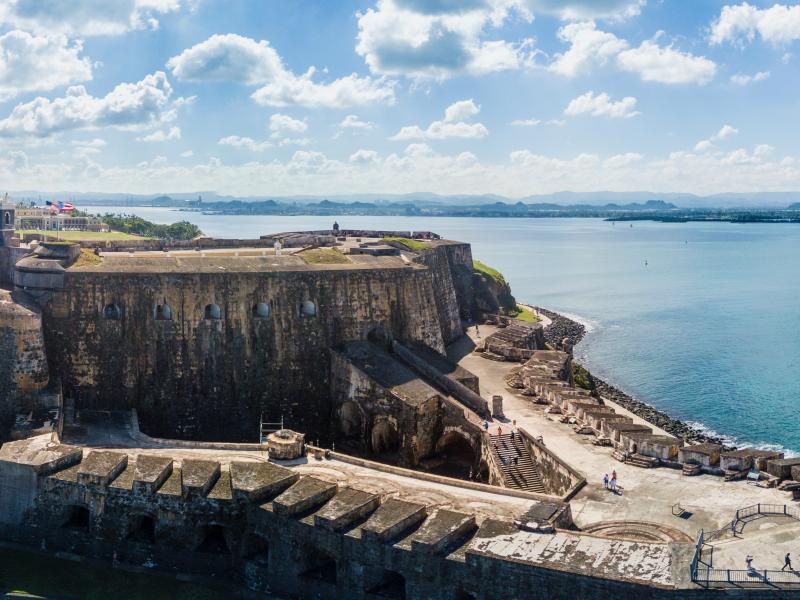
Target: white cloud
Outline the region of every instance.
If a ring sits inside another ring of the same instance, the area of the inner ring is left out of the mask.
[[[88,58],[81,57],[82,45],[79,41],[70,45],[65,35],[35,36],[23,31],[14,30],[0,36],[0,101],[7,100],[25,92],[48,91],[58,87],[92,79],[92,65]]]
[[[184,158],[190,158],[194,156],[194,154],[193,150],[189,149],[191,150],[187,150],[181,153],[180,156]]]
[[[74,147],[74,151],[77,155],[86,156],[93,154],[98,154],[107,144],[105,140],[99,138],[95,138],[90,140],[74,140],[70,143]]]
[[[637,102],[636,98],[629,96],[615,102],[611,100],[611,97],[605,92],[595,95],[594,92],[590,91],[572,100],[564,110],[564,114],[569,116],[586,115],[607,117],[614,118],[629,118],[642,114],[634,109]]]
[[[8,117],[0,121],[0,137],[47,136],[68,130],[93,129],[108,127],[131,130],[141,130],[174,119],[178,107],[190,103],[191,99],[179,98],[170,103],[172,89],[164,73],[159,71],[146,77],[137,83],[123,83],[118,85],[104,97],[90,96],[82,85],[68,88],[65,96],[52,99],[38,97],[29,102],[17,105]]]
[[[150,134],[140,137],[136,137],[137,141],[148,142],[161,142],[181,139],[181,131],[179,127],[171,127],[168,131],[158,130]]]
[[[628,47],[627,42],[611,33],[598,30],[594,22],[585,22],[571,23],[562,27],[558,31],[558,39],[571,44],[570,48],[564,53],[556,55],[555,59],[548,68],[552,71],[565,76],[572,77],[582,72],[587,71],[596,66],[601,66],[607,63],[620,52]]]
[[[532,17],[521,2],[506,0],[479,2],[472,0],[467,4],[444,0],[378,0],[376,6],[358,15],[358,41],[355,51],[363,57],[372,72],[385,75],[444,78],[458,74],[483,74],[498,71],[518,69],[528,64],[531,58],[532,41],[527,39],[514,43],[503,40],[483,40],[486,28],[501,25],[511,9],[529,21]]]
[[[157,29],[159,24],[157,16],[180,10],[181,4],[180,0],[0,0],[0,22],[31,31],[50,34],[54,32],[70,35],[90,36],[97,35],[118,35],[133,29]]]
[[[349,162],[362,165],[371,164],[379,163],[379,156],[376,151],[372,150],[359,149],[349,157]]]
[[[791,5],[775,4],[768,8],[760,9],[745,2],[738,5],[727,5],[722,8],[720,15],[711,27],[710,40],[711,44],[721,44],[725,42],[739,43],[752,42],[758,33],[762,40],[777,45],[787,44],[800,39],[800,5]]]
[[[343,129],[360,130],[369,130],[375,128],[375,123],[361,120],[358,116],[352,114],[347,116],[339,123],[339,127]]]
[[[437,139],[458,138],[479,139],[488,135],[488,130],[482,123],[469,123],[463,120],[476,115],[480,112],[480,107],[471,99],[454,103],[447,107],[443,120],[434,121],[424,130],[418,126],[405,126],[396,134],[389,139],[399,141],[415,139]]]
[[[313,142],[313,139],[309,138],[284,138],[279,140],[278,145],[282,147],[285,146],[289,146],[293,145],[298,146],[306,146]]]
[[[513,126],[525,126],[527,127],[536,126],[542,123],[542,121],[538,119],[518,119],[512,121],[511,124]]]
[[[284,114],[277,113],[272,115],[271,116],[269,122],[269,130],[277,134],[288,132],[298,133],[306,131],[308,128],[307,122],[296,119]]]
[[[272,146],[272,143],[266,140],[259,142],[249,137],[242,137],[233,135],[222,138],[218,142],[219,145],[228,146],[239,148],[243,148],[255,152],[260,152]]]
[[[714,62],[704,57],[678,51],[671,46],[662,47],[652,41],[645,41],[637,48],[633,48],[620,52],[617,57],[618,66],[623,70],[636,73],[645,81],[651,81],[669,84],[685,84],[689,83],[706,84],[714,78],[717,68]]]
[[[729,124],[724,124],[719,131],[714,134],[708,139],[697,142],[694,148],[694,152],[707,152],[715,148],[714,142],[726,140],[732,136],[738,134],[739,130]]]
[[[733,74],[730,79],[731,83],[742,86],[748,85],[752,83],[764,81],[770,77],[770,71],[761,71],[752,75],[746,74]]]
[[[263,86],[253,93],[252,97],[257,103],[265,106],[280,107],[296,104],[311,107],[324,107],[339,108],[374,103],[394,103],[394,84],[383,78],[359,77],[355,73],[329,82],[316,82],[312,79],[316,71],[314,67],[309,68],[303,75],[298,75],[286,68],[277,52],[264,40],[259,42],[236,34],[214,35],[168,60],[167,65],[178,79],[188,81],[224,81]]]
[[[638,15],[647,0],[528,0],[528,4],[533,10],[549,14],[553,14],[564,20],[604,19],[619,20],[630,18]]]

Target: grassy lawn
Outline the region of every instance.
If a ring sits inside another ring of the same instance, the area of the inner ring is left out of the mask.
[[[476,272],[492,280],[500,286],[505,286],[506,282],[502,274],[498,271],[477,260],[473,260],[473,267]]]
[[[222,600],[231,596],[200,585],[178,581],[170,577],[151,574],[131,573],[117,569],[95,567],[86,564],[45,556],[30,552],[0,548],[0,594],[15,593],[67,600],[103,600],[112,598],[116,600]]]
[[[102,263],[103,259],[101,256],[96,255],[92,249],[82,248],[80,255],[72,266],[72,268],[79,268],[85,266],[94,265]]]
[[[346,256],[337,250],[330,248],[313,248],[296,254],[303,259],[309,264],[346,264],[352,262]]]
[[[410,250],[415,251],[420,251],[428,248],[430,246],[427,242],[400,237],[388,237],[381,240],[383,242],[394,242],[399,243],[405,246]]]
[[[58,232],[52,231],[30,230],[18,230],[17,234],[33,234],[55,239],[57,236],[59,240],[74,241],[82,241],[86,240],[97,241],[112,241],[123,240],[146,239],[141,237],[117,231],[103,232],[79,231],[62,231]]]
[[[517,311],[515,314],[509,313],[509,316],[511,316],[518,320],[531,323],[538,322],[539,318],[538,316],[528,309],[522,306],[518,305],[517,307]]]

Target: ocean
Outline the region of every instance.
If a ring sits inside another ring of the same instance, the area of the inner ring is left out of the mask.
[[[444,237],[472,243],[474,257],[503,272],[518,300],[559,311],[588,325],[588,334],[575,350],[576,356],[589,370],[636,398],[738,444],[783,449],[790,455],[800,454],[800,224],[663,223],[612,223],[597,219],[511,219],[342,216],[337,219],[342,228],[370,228],[435,231]],[[219,216],[157,208],[121,208],[161,224],[187,219],[214,237],[255,237],[272,232],[331,228],[333,217]],[[108,212],[107,207],[79,207],[90,212]]]

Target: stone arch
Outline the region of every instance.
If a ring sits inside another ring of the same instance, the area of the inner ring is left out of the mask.
[[[437,474],[465,479],[475,479],[476,475],[480,473],[479,460],[479,455],[470,437],[457,430],[451,430],[444,433],[437,441],[435,447],[435,455],[442,460],[441,465],[432,470]]]
[[[269,554],[269,542],[264,536],[253,533],[248,533],[244,540],[242,550],[242,557],[247,560],[263,565],[268,564]]]
[[[374,423],[371,432],[371,441],[372,449],[375,454],[391,453],[397,451],[400,445],[400,439],[396,428],[392,423],[385,419],[381,419]]]
[[[156,539],[156,523],[155,518],[151,515],[141,514],[131,516],[129,524],[128,539],[134,541],[143,542],[153,544]]]
[[[398,572],[390,570],[383,570],[379,575],[377,583],[366,590],[368,593],[385,598],[391,598],[401,600],[405,600],[406,596],[406,581],[404,576]]]
[[[222,320],[222,312],[220,306],[214,303],[206,305],[204,312],[204,320]]]
[[[317,316],[317,306],[312,300],[306,300],[300,303],[300,313],[302,317],[308,318],[312,318]]]
[[[374,327],[369,330],[366,337],[368,341],[381,347],[388,350],[391,346],[392,336],[386,328],[380,325]]]
[[[109,320],[121,320],[121,309],[117,304],[113,303],[108,303],[103,309],[103,315],[104,319]]]
[[[4,217],[5,226],[6,225],[10,225],[11,223],[11,213],[9,212],[5,212]]]
[[[70,529],[89,529],[91,520],[91,515],[89,509],[81,505],[70,505],[67,512],[67,516],[62,527]]]
[[[271,313],[271,308],[269,303],[265,302],[257,302],[253,307],[252,312],[253,318],[258,319],[268,319]]]
[[[164,303],[165,304],[159,304],[156,306],[154,316],[155,320],[164,321],[171,321],[173,316],[171,308],[168,304]]]
[[[340,405],[338,411],[339,428],[343,436],[347,438],[357,438],[362,436],[364,419],[364,415],[359,405],[355,402],[351,400]]]
[[[204,527],[201,532],[202,534],[200,542],[197,547],[197,551],[202,552],[220,554],[229,554],[230,552],[227,540],[227,532],[224,526],[217,524],[209,524]]]
[[[332,555],[324,551],[312,546],[305,546],[300,561],[299,575],[304,578],[312,579],[336,585],[338,568],[336,558]]]

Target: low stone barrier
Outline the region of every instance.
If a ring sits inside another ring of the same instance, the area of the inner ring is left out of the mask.
[[[534,458],[546,488],[551,490],[565,502],[572,498],[586,483],[585,477],[555,454],[524,428],[518,426],[518,431],[526,442]]]

